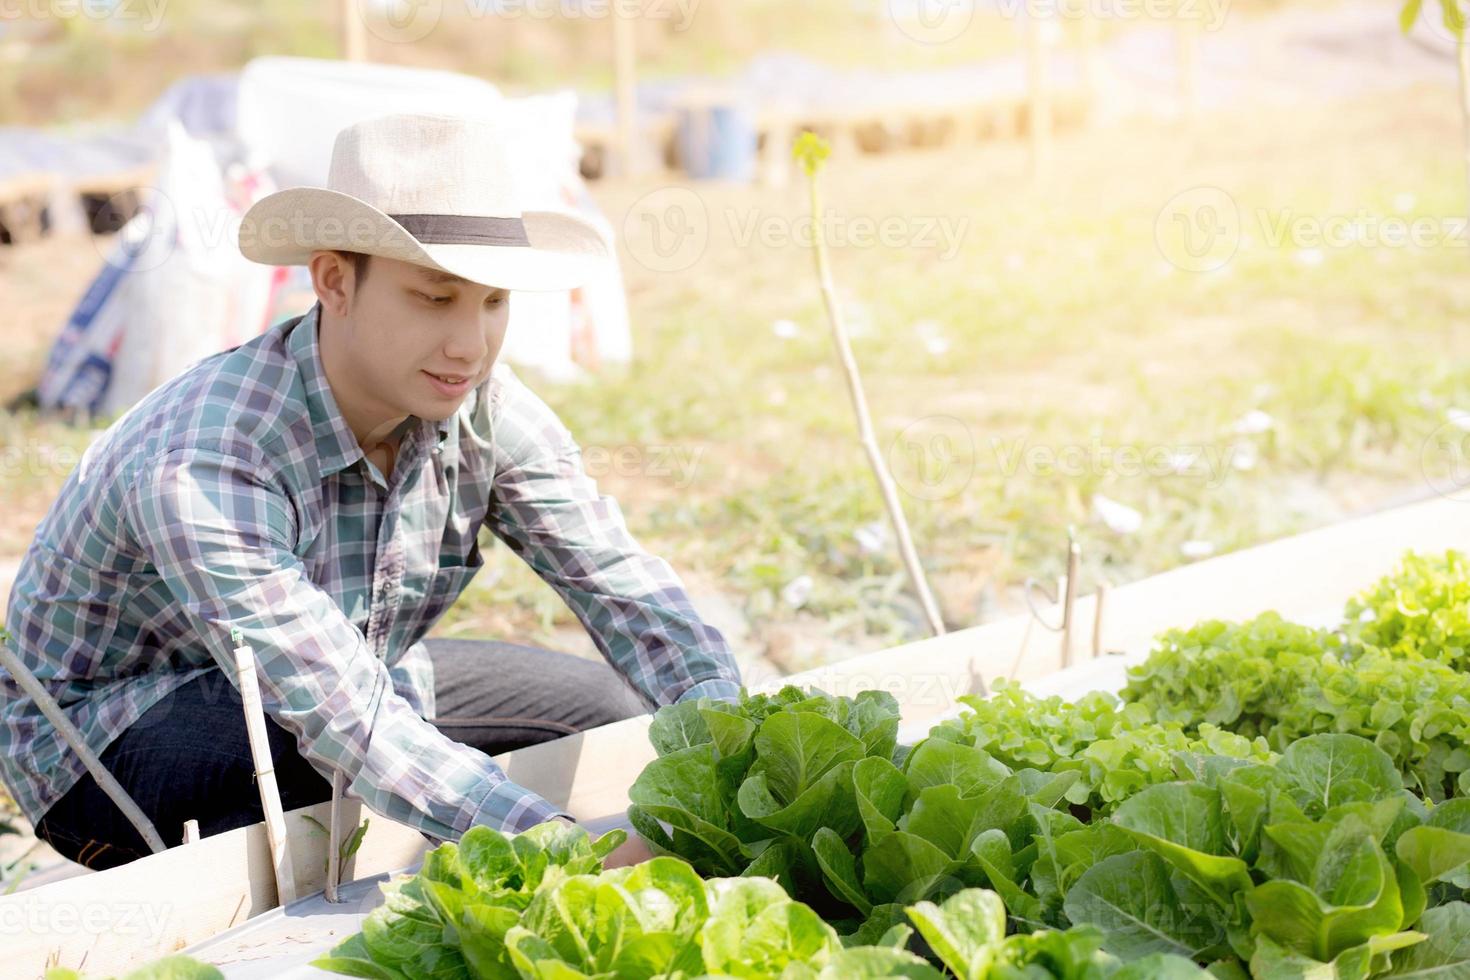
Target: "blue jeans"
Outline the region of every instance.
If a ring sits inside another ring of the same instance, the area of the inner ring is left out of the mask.
[[[160,700],[104,750],[99,758],[154,823],[167,846],[181,844],[184,820],[195,819],[205,837],[263,821],[239,690],[216,668],[185,684]],[[652,705],[609,665],[563,654],[495,641],[429,639],[425,642],[435,670],[436,727],[447,736],[489,754],[498,754],[646,713]],[[88,774],[51,807],[36,828],[37,835],[68,859],[100,871],[150,854],[140,834]],[[298,753],[294,737],[267,716],[266,725],[280,794],[286,811],[329,800],[331,784]]]

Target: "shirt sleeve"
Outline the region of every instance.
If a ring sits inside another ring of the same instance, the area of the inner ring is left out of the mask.
[[[670,704],[686,698],[735,699],[742,683],[734,657],[721,633],[698,616],[678,576],[667,562],[646,552],[630,533],[616,500],[601,493],[584,468],[579,445],[552,410],[509,371],[503,376],[493,418],[495,473],[486,525],[560,595],[588,632],[603,656],[656,705]]]
[[[562,813],[555,806],[513,782],[482,752],[451,740],[417,714],[392,685],[388,668],[326,592],[310,581],[290,545],[296,534],[294,511],[286,492],[265,482],[265,466],[228,453],[190,450],[169,451],[139,474],[129,498],[129,516],[139,544],[193,624],[201,641],[237,687],[230,630],[237,627],[256,655],[264,711],[295,736],[301,754],[321,772],[342,771],[350,793],[374,811],[438,839],[453,840],[478,823],[515,833]]]

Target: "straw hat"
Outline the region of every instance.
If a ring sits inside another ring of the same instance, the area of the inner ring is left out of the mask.
[[[279,191],[260,200],[244,215],[239,236],[240,251],[250,260],[271,265],[305,265],[314,250],[343,250],[382,256],[444,271],[479,284],[511,290],[551,291],[569,289],[584,282],[610,250],[595,226],[580,217],[557,211],[523,211],[525,194],[511,156],[518,134],[499,120],[416,114],[386,116],[349,126],[336,136],[327,188],[299,187]]]

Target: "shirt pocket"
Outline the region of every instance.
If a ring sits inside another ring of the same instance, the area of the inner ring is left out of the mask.
[[[476,549],[469,557],[466,564],[441,567],[432,573],[424,585],[423,597],[416,609],[408,614],[413,623],[409,643],[416,643],[452,605],[483,567],[483,558]]]

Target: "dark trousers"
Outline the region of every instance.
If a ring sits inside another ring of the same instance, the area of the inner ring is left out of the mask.
[[[263,813],[238,690],[220,670],[211,670],[165,696],[107,747],[99,758],[153,822],[168,847],[181,843],[184,820],[197,819],[203,837],[263,821]],[[493,755],[646,713],[652,706],[606,663],[495,641],[429,639],[425,642],[435,670],[436,727],[448,737]],[[88,774],[51,807],[35,830],[38,836],[67,858],[99,871],[148,855],[149,849],[134,827]],[[281,798],[286,811],[329,800],[331,784],[299,755],[294,737],[267,716],[266,725]]]

